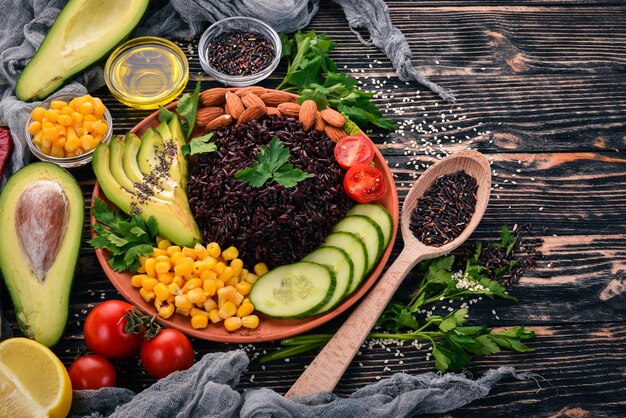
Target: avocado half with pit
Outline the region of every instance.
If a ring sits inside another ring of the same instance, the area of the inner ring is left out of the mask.
[[[25,67],[16,84],[16,95],[20,100],[27,101],[45,98],[59,88],[71,77],[100,60],[118,44],[125,39],[138,24],[148,7],[149,0],[112,0],[104,1],[82,0],[69,0],[59,15],[34,56]]]
[[[185,143],[178,117],[174,115],[171,119],[161,121],[157,129],[148,128],[139,139],[134,133],[129,133],[123,138],[117,137],[112,139],[109,144],[100,143],[94,152],[92,165],[100,187],[110,201],[127,214],[138,214],[147,220],[151,215],[156,219],[160,235],[180,246],[192,247],[196,243],[201,241],[201,234],[191,212],[186,191],[183,184],[187,174],[186,160],[182,154],[181,144]]]
[[[0,269],[13,303],[19,325],[25,335],[47,346],[53,346],[62,335],[68,317],[68,301],[75,268],[79,253],[83,228],[84,212],[83,196],[80,188],[72,176],[62,168],[50,163],[33,163],[25,167],[10,178],[0,196]]]

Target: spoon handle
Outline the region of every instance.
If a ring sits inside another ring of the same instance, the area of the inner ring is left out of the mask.
[[[349,317],[285,395],[287,397],[301,396],[321,392],[332,392],[368,334],[404,278],[413,267],[422,259],[422,255],[416,256],[414,248],[406,247],[375,286]]]

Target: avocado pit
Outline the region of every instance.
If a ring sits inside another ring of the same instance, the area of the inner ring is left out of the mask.
[[[58,255],[67,227],[69,216],[69,203],[63,189],[56,181],[42,180],[34,183],[23,191],[18,200],[16,208],[15,227],[20,247],[28,261],[34,275],[40,283],[44,281],[50,268]]]

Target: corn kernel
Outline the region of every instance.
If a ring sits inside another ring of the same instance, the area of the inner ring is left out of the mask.
[[[257,328],[259,324],[259,319],[257,315],[249,315],[241,318],[242,326],[246,328],[253,329]]]
[[[194,249],[197,255],[197,259],[202,260],[203,260],[208,256],[208,252],[204,246],[199,243],[196,243]]]
[[[167,300],[170,295],[168,289],[167,285],[163,283],[158,283],[152,288],[155,293],[157,300],[163,301]]]
[[[254,306],[250,303],[242,303],[240,307],[239,307],[237,311],[237,315],[238,317],[242,317],[250,315],[254,310]]]
[[[220,279],[216,279],[215,282],[216,280],[216,288],[219,289],[224,287],[225,286],[224,282]]]
[[[100,116],[104,115],[106,109],[100,98],[93,98],[93,104],[94,108],[93,113],[98,116]]]
[[[227,330],[232,332],[233,331],[237,330],[242,327],[242,319],[238,317],[234,316],[235,317],[230,317],[225,320],[224,322],[224,326]]]
[[[212,279],[213,280],[217,279],[217,273],[211,270],[203,270],[200,275],[200,277],[203,281],[206,280]]]
[[[246,276],[249,272],[247,269],[243,268],[239,274],[239,278],[242,280],[244,280]]]
[[[206,301],[206,297],[202,288],[198,287],[197,287],[190,290],[189,291],[186,295],[188,299],[191,303],[198,304],[202,304]]]
[[[158,248],[162,250],[166,250],[172,245],[170,241],[165,239],[163,239],[158,242]]]
[[[159,281],[158,280],[147,275],[144,275],[141,280],[142,284],[142,287],[147,290],[153,290],[155,285],[159,283]]]
[[[165,272],[167,273],[159,273],[157,276],[158,280],[162,283],[166,285],[172,284],[174,276],[169,272]]]
[[[153,250],[153,254],[152,254],[154,258],[161,256],[169,257],[169,255],[167,252],[167,251],[159,249],[160,248],[154,248]]]
[[[71,116],[66,115],[62,114],[58,116],[58,123],[63,126],[67,127],[71,126],[73,121],[71,117]]]
[[[180,294],[175,296],[175,303],[176,307],[182,309],[186,310],[190,310],[192,307],[191,303],[188,299],[186,295],[185,295]]]
[[[59,115],[61,114],[60,110],[54,109],[49,109],[45,111],[45,118],[49,121],[55,124],[58,120]]]
[[[170,246],[166,249],[168,255],[172,256],[171,255],[177,252],[182,252],[180,246],[174,245]]]
[[[107,133],[109,128],[108,127],[107,123],[103,121],[95,121],[92,125],[92,130],[93,132],[103,136]]]
[[[201,308],[193,307],[192,309],[191,307],[190,314],[191,316],[200,315],[206,316],[208,319],[209,314],[210,313]]]
[[[221,308],[219,310],[219,316],[223,319],[225,319],[233,316],[236,315],[237,311],[237,307],[231,302],[225,302]]]
[[[193,265],[194,261],[192,258],[186,256],[176,260],[175,265],[186,264],[188,264]]]
[[[203,305],[204,310],[207,312],[209,312],[215,309],[216,311],[218,308],[218,306],[214,299],[210,298],[207,298]]]
[[[208,244],[206,248],[209,255],[210,256],[214,258],[218,258],[219,257],[221,253],[221,249],[218,243],[214,242],[212,242]]]
[[[142,277],[143,275],[139,274],[141,275],[133,275],[131,278],[131,285],[134,287],[138,288],[142,287]]]
[[[32,119],[41,122],[45,117],[45,115],[46,109],[42,107],[35,107],[32,112],[31,115]]]
[[[235,285],[236,290],[243,295],[246,296],[250,293],[252,287],[251,284],[245,281],[243,281]]]
[[[269,270],[266,264],[264,263],[257,263],[254,267],[254,273],[259,276],[260,276],[268,272]]]
[[[203,280],[203,289],[205,293],[206,293],[208,297],[211,297],[215,295],[217,291],[217,287],[216,280],[214,279],[205,279],[207,280]]]
[[[232,246],[230,246],[221,253],[222,258],[224,258],[224,260],[232,260],[238,257],[239,253],[236,247]]]
[[[249,283],[252,285],[255,283],[259,276],[256,276],[258,275],[251,273],[249,273],[245,276],[244,281]]]
[[[233,269],[234,275],[238,277],[243,268],[243,262],[240,258],[235,258],[230,262],[229,267]]]
[[[226,286],[217,290],[218,299],[222,299],[226,301],[231,301],[236,293],[236,289],[232,286]]]
[[[234,276],[232,277],[226,281],[225,280],[225,285],[230,286],[235,286],[239,281],[237,277]]]
[[[181,252],[175,252],[170,256],[172,263],[176,264],[177,261],[183,258],[185,258],[185,255]]]
[[[232,302],[236,305],[234,306],[239,307],[242,303],[245,297],[241,294],[238,292],[237,291],[233,297]]]
[[[161,274],[169,272],[170,268],[171,268],[171,264],[169,260],[165,261],[157,261],[155,264],[155,270],[157,274]]]
[[[41,131],[42,127],[41,122],[37,121],[32,121],[28,128],[29,133],[33,134],[31,135],[36,135],[37,133]]]
[[[207,316],[201,315],[193,315],[191,318],[191,324],[192,328],[196,329],[200,329],[205,328],[208,326],[208,322],[209,318]]]
[[[64,106],[60,109],[59,109],[61,112],[61,114],[69,116],[71,118],[74,111],[72,108],[66,105],[67,106]]]
[[[94,110],[94,107],[92,103],[88,101],[85,101],[78,106],[78,110],[81,114],[85,115],[92,114]]]
[[[54,127],[50,127],[48,128],[44,128],[42,129],[43,133],[43,138],[48,141],[52,142],[57,139],[58,135],[58,130]]]
[[[175,312],[175,308],[174,304],[171,304],[171,303],[158,309],[158,313],[159,317],[166,319],[170,318],[174,313]]]
[[[205,265],[207,269],[213,270],[215,267],[217,263],[217,260],[209,255],[202,260]]]
[[[198,257],[196,252],[194,249],[186,247],[185,246],[182,250],[182,253],[186,256],[191,258],[195,261],[197,258]]]
[[[192,289],[197,288],[202,288],[203,284],[202,280],[198,278],[194,278],[187,281],[182,288],[183,293],[186,293]]]
[[[222,319],[219,315],[219,313],[218,309],[214,309],[209,312],[209,319],[210,319],[212,323],[217,323],[221,321],[222,321]]]
[[[226,268],[226,264],[224,262],[220,261],[218,261],[213,270],[220,275],[223,273]]]
[[[63,146],[52,145],[50,152],[50,156],[58,158],[62,158],[65,157],[65,152]]]
[[[183,278],[180,276],[174,276],[172,283],[174,283],[178,285],[180,287],[184,286],[185,282]]]
[[[147,302],[152,302],[155,298],[155,292],[151,290],[146,290],[146,289],[142,287],[139,291],[140,294],[143,299]]]
[[[172,295],[178,295],[180,292],[180,288],[178,284],[174,283],[171,284],[167,286],[169,294]]]
[[[181,276],[187,277],[191,277],[193,269],[193,265],[186,263],[182,264],[175,265],[174,270],[175,274]]]
[[[227,281],[231,278],[233,277],[237,278],[236,277],[234,274],[234,270],[229,266],[227,267],[225,267],[223,271],[220,275],[220,278],[226,282]]]

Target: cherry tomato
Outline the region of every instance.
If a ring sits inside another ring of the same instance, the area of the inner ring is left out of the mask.
[[[188,338],[182,333],[174,329],[161,329],[155,337],[148,341],[144,341],[141,347],[140,356],[143,366],[149,374],[156,378],[161,378],[166,376],[175,371],[187,369],[193,365],[194,361],[194,355],[192,346]]]
[[[112,364],[105,358],[99,355],[93,354],[81,357],[74,361],[69,370],[69,376],[71,381],[72,389],[77,390],[91,389],[96,390],[105,387],[114,387],[116,384],[116,371]]]
[[[132,304],[117,300],[111,300],[100,303],[87,316],[84,326],[84,335],[85,341],[90,350],[107,358],[114,359],[126,358],[134,355],[138,352],[143,340],[142,335],[138,334],[126,333],[123,328],[126,324],[125,311],[133,308]]]
[[[350,198],[360,203],[367,203],[381,198],[384,194],[386,190],[386,184],[382,174],[376,167],[366,164],[359,164],[350,168],[346,174],[343,182],[344,188]]]
[[[336,145],[334,149],[334,156],[339,165],[346,170],[355,165],[360,164],[368,164],[373,160],[375,151],[373,143],[368,138],[363,135],[350,135],[341,139]]]

